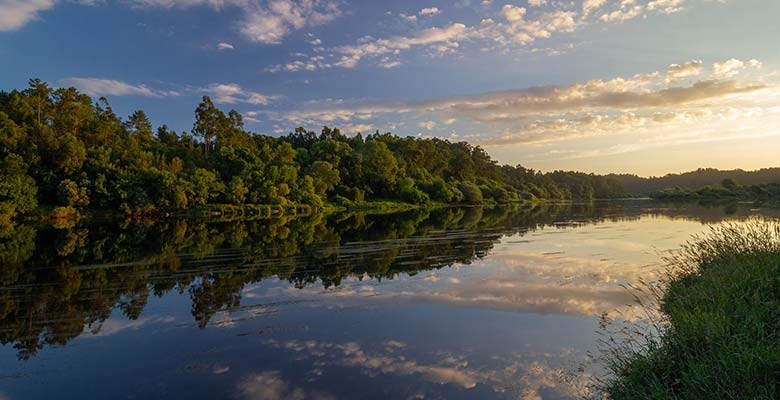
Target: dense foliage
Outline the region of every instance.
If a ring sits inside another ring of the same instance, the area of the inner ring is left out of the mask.
[[[116,115],[104,97],[96,101],[72,88],[51,88],[41,80],[30,80],[27,90],[0,92],[0,209],[4,215],[33,210],[39,205],[84,208],[136,210],[183,209],[217,203],[228,204],[309,205],[318,209],[327,202],[348,205],[379,198],[417,204],[431,202],[477,204],[539,199],[587,199],[618,196],[623,192],[616,181],[595,175],[559,172],[544,174],[518,166],[499,166],[481,147],[437,139],[403,138],[387,133],[347,137],[337,129],[323,128],[319,134],[299,128],[289,135],[279,138],[250,133],[245,129],[241,115],[233,109],[226,114],[205,97],[195,110],[195,120],[191,132],[176,132],[163,125],[155,129],[143,111],[136,111],[123,121]]]

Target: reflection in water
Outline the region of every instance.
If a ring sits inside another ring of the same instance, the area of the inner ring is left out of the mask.
[[[25,224],[0,228],[0,360],[0,369],[11,372],[4,379],[21,388],[26,383],[25,368],[47,371],[64,367],[45,355],[89,359],[101,345],[114,357],[121,349],[120,338],[148,338],[150,348],[160,346],[155,356],[141,351],[127,365],[144,365],[174,342],[197,351],[206,339],[221,358],[207,363],[186,361],[188,367],[146,366],[126,378],[153,379],[147,384],[160,386],[159,371],[195,371],[231,381],[231,395],[244,398],[343,398],[378,390],[375,397],[472,397],[568,398],[583,393],[588,379],[588,372],[571,373],[572,362],[581,362],[593,335],[596,318],[604,314],[635,320],[642,317],[629,306],[633,296],[621,286],[658,277],[660,256],[709,223],[753,214],[778,215],[777,211],[746,205],[708,208],[694,205],[660,206],[656,203],[630,202],[496,208],[449,208],[384,215],[348,214],[255,221],[95,221],[65,228]],[[363,387],[321,385],[345,380],[356,372],[379,383]],[[196,385],[181,375],[172,375],[163,386]],[[210,382],[212,395],[221,396],[226,383]],[[79,392],[66,378],[61,385],[74,394]],[[166,397],[165,392],[138,393],[142,397]],[[209,392],[200,390],[189,397],[208,397]]]

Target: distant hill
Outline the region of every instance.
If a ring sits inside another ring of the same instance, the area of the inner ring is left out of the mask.
[[[677,174],[670,174],[660,177],[645,178],[629,174],[612,174],[605,176],[619,182],[627,193],[635,195],[644,194],[665,189],[677,187],[688,189],[698,189],[708,185],[720,185],[723,180],[728,178],[735,179],[740,185],[755,185],[773,183],[780,183],[780,167],[766,168],[754,171],[747,171],[739,169],[733,170],[720,170],[712,168],[704,168],[694,171]]]

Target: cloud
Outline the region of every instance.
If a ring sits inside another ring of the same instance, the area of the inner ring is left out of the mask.
[[[598,9],[603,6],[606,2],[606,0],[584,0],[582,4],[582,14],[586,17],[594,11]]]
[[[19,29],[29,22],[38,18],[39,12],[49,10],[55,6],[57,0],[0,0],[0,32],[7,31],[14,31]]]
[[[387,63],[381,60],[388,55],[399,57],[401,53],[419,49],[434,57],[458,51],[464,43],[474,43],[484,50],[497,49],[501,51],[517,48],[529,48],[539,40],[552,38],[556,34],[572,33],[592,23],[587,16],[607,6],[607,0],[585,0],[580,6],[570,2],[550,2],[550,7],[539,7],[549,2],[538,0],[532,0],[529,4],[533,9],[511,4],[504,4],[492,18],[484,18],[478,23],[471,25],[459,22],[452,22],[446,25],[429,27],[406,34],[380,38],[365,35],[354,43],[327,48],[319,47],[314,49],[322,59],[318,61],[306,63],[307,68],[294,67],[293,62],[268,66],[266,70],[272,72],[312,71],[328,68],[355,68],[365,59],[376,59],[376,66],[387,67]],[[680,11],[684,0],[652,1],[646,4],[633,0],[621,0],[616,9],[604,12],[598,19],[603,22],[622,22],[648,13],[667,14]],[[438,14],[440,10],[435,7],[424,8],[416,15],[398,14],[403,18],[416,22],[418,16]],[[530,48],[536,52],[540,50],[549,55],[559,54],[561,50]]]
[[[635,137],[661,135],[671,137],[677,132],[697,131],[696,126],[724,125],[723,121],[749,121],[752,126],[758,118],[770,117],[770,104],[780,95],[778,87],[766,80],[772,74],[754,76],[744,72],[735,80],[736,74],[749,68],[757,72],[761,64],[758,60],[743,61],[731,60],[715,63],[712,70],[705,70],[703,61],[695,60],[673,65],[666,70],[609,79],[598,79],[567,85],[553,85],[407,101],[381,101],[362,99],[309,102],[295,111],[268,113],[267,119],[309,126],[357,124],[385,125],[380,121],[391,121],[403,126],[420,128],[442,138],[449,138],[454,127],[460,136],[474,143],[489,146],[520,144],[540,144],[599,136],[622,135]],[[713,133],[701,137],[715,139]]]
[[[738,59],[733,58],[722,62],[717,62],[713,64],[713,72],[716,77],[729,78],[733,77],[739,74],[748,67],[757,68],[761,68],[762,64],[760,61],[753,59],[747,61],[743,61]]]
[[[235,47],[231,44],[226,42],[219,42],[217,45],[217,49],[220,50],[233,50],[234,48]]]
[[[412,36],[399,36],[388,39],[367,40],[360,44],[349,46],[339,46],[333,50],[340,58],[330,65],[346,68],[354,68],[363,58],[397,53],[414,47],[427,46],[433,46],[437,52],[442,53],[459,46],[456,39],[465,32],[466,26],[462,24],[456,23],[442,28],[429,28],[418,32]]]
[[[604,22],[623,22],[648,13],[667,15],[680,12],[684,10],[683,6],[686,0],[654,0],[643,4],[636,0],[621,0],[618,7],[612,11],[601,15],[600,20]],[[596,0],[594,1],[586,1],[591,9],[599,8],[605,2]],[[582,8],[585,9],[585,3]]]
[[[668,69],[666,77],[669,81],[681,79],[696,76],[700,74],[703,64],[702,60],[696,60],[681,64],[671,64]]]
[[[651,11],[655,11],[656,10],[664,14],[670,14],[682,11],[683,7],[682,6],[685,0],[656,0],[650,1],[647,5],[647,9]]]
[[[323,0],[304,0],[298,1],[284,0],[276,0],[270,2],[267,8],[258,8],[248,12],[244,21],[241,25],[240,30],[246,37],[255,42],[271,44],[279,44],[285,36],[289,34],[291,30],[295,30],[322,25],[340,16],[341,12],[337,3]]]
[[[427,15],[433,15],[440,14],[441,12],[440,8],[434,7],[427,7],[429,8],[424,8],[420,10],[418,14],[422,16]]]
[[[638,17],[644,10],[644,6],[632,0],[623,0],[619,8],[605,14],[601,15],[600,20],[604,22],[622,22]]]
[[[257,92],[248,91],[244,89],[239,85],[235,83],[214,83],[203,89],[209,94],[214,97],[215,102],[225,104],[243,103],[257,105],[266,105],[270,103],[274,100],[274,97]]]
[[[429,120],[430,121],[425,121],[418,123],[418,126],[419,128],[429,130],[429,131],[434,129],[437,125],[437,123]]]
[[[179,92],[171,90],[161,90],[153,89],[143,84],[136,85],[117,80],[97,78],[84,78],[72,77],[61,80],[60,84],[64,86],[73,86],[85,93],[92,96],[138,96],[159,98],[163,97],[180,96]]]
[[[138,8],[187,8],[199,6],[209,6],[218,11],[227,8],[238,8],[242,14],[242,18],[237,24],[237,30],[252,42],[267,44],[280,44],[287,35],[294,31],[325,24],[343,15],[338,2],[329,0],[131,0],[133,5]]]

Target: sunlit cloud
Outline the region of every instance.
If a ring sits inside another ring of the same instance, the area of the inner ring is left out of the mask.
[[[599,136],[631,135],[635,143],[654,137],[690,132],[693,126],[703,127],[709,124],[737,123],[750,119],[775,117],[768,109],[779,92],[770,75],[761,73],[761,61],[732,59],[713,63],[709,69],[701,59],[670,65],[667,70],[606,79],[597,79],[575,84],[543,86],[414,101],[336,100],[332,99],[308,103],[291,113],[275,112],[266,114],[269,119],[312,126],[356,123],[382,125],[381,121],[392,121],[417,127],[435,136],[448,137],[453,126],[472,142],[486,146],[547,143]],[[719,139],[709,134],[699,136],[696,140]]]
[[[668,81],[670,81],[692,77],[700,74],[704,63],[700,60],[694,60],[681,64],[673,64],[669,66],[666,76]]]

